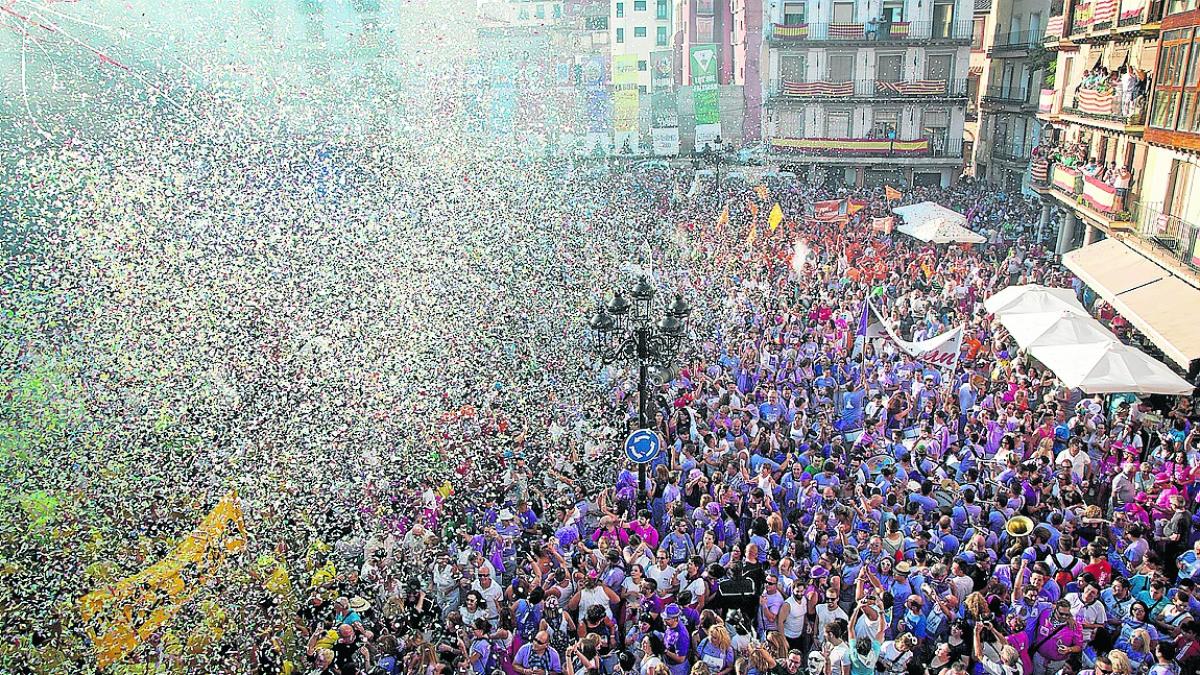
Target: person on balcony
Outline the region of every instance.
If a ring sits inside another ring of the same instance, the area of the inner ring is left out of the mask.
[[[866,24],[865,29],[867,38],[872,41],[878,40],[878,36],[881,20],[877,17],[869,20]]]

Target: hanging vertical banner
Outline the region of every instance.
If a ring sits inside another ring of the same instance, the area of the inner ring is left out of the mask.
[[[669,51],[657,51],[651,53],[652,77],[651,130],[654,154],[661,156],[673,156],[679,154],[679,122],[674,77],[674,64],[673,53]]]
[[[696,126],[695,139],[695,150],[702,151],[705,145],[713,143],[720,134],[719,103],[719,96],[717,71],[718,63],[718,47],[713,44],[692,45],[690,52],[690,61],[691,83],[693,87],[693,101]]]
[[[613,63],[613,91],[614,111],[613,118],[614,142],[619,153],[638,152],[638,138],[639,97],[638,82],[638,57],[635,53],[615,56]]]
[[[583,118],[587,135],[587,149],[594,154],[608,153],[611,136],[612,103],[608,85],[607,58],[602,55],[591,55],[579,58],[580,76],[580,86],[583,91],[583,101],[584,107]]]

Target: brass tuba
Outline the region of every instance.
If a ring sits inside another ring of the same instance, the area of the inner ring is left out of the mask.
[[[1012,537],[1016,539],[1021,539],[1029,536],[1033,533],[1035,526],[1034,521],[1026,516],[1019,515],[1011,518],[1006,521],[1005,528],[1006,532]]]

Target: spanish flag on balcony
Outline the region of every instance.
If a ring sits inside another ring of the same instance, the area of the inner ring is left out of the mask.
[[[808,37],[809,29],[807,24],[792,25],[774,24],[774,33],[777,38],[784,39],[804,39]]]

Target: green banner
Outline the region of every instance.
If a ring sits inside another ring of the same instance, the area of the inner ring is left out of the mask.
[[[692,45],[690,50],[691,68],[691,83],[693,88],[694,113],[697,126],[719,124],[719,102],[717,68],[718,64],[718,47],[713,44]]]
[[[635,53],[626,55],[619,55],[614,58],[613,72],[614,104],[614,131],[618,133],[629,133],[636,132],[638,128],[639,106],[638,73],[638,57]],[[636,138],[632,141],[636,143]]]

